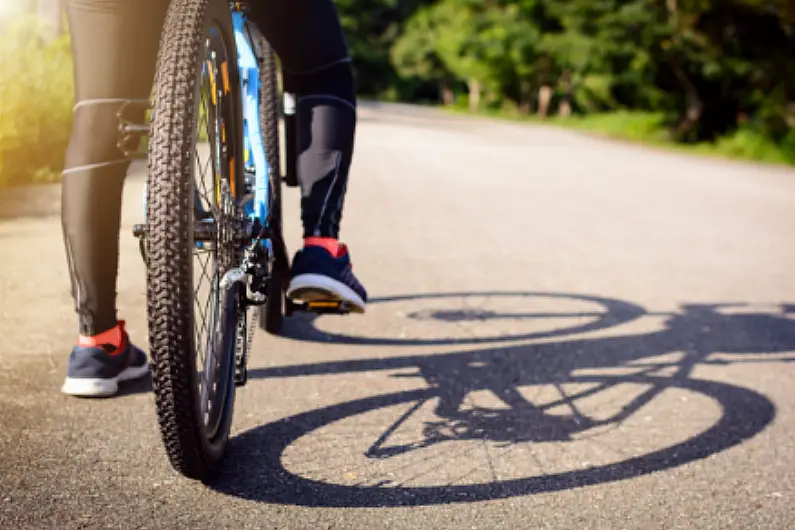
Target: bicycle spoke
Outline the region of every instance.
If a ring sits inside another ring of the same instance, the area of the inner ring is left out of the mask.
[[[218,78],[214,51],[212,57],[204,63],[204,75],[205,81],[202,85],[197,131],[206,135],[207,147],[201,148],[198,141],[194,151],[196,177],[195,181],[196,197],[199,202],[194,209],[194,213],[201,212],[202,218],[200,222],[210,224],[213,236],[211,241],[206,241],[203,234],[201,246],[194,250],[195,265],[198,269],[195,279],[194,294],[194,332],[196,349],[198,380],[202,418],[206,427],[213,414],[215,397],[219,384],[217,379],[222,361],[217,341],[224,331],[221,324],[222,311],[219,285],[223,268],[220,264],[222,257],[220,250],[229,239],[226,227],[225,190],[222,184],[224,179],[221,149],[219,117],[221,113],[220,100],[212,83],[207,82],[208,76]]]

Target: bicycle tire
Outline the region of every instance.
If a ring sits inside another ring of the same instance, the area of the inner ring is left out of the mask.
[[[223,109],[229,104],[230,115],[224,115],[221,138],[227,148],[227,164],[214,165],[213,176],[217,178],[216,168],[221,167],[233,196],[244,189],[241,149],[242,131],[242,109],[232,22],[228,3],[222,0],[172,0],[163,28],[157,62],[150,141],[147,212],[147,305],[154,394],[161,435],[171,466],[186,477],[205,481],[215,475],[226,450],[232,419],[235,399],[234,358],[240,289],[236,285],[226,296],[220,295],[217,307],[221,330],[209,329],[210,341],[220,351],[213,364],[205,362],[205,370],[219,371],[212,390],[199,390],[196,354],[193,258],[195,239],[194,153],[197,153],[199,109],[202,99],[203,44],[215,39],[226,55],[218,71],[224,76],[214,78],[223,89]],[[214,254],[216,258],[215,285],[236,258],[235,241],[218,241],[223,227],[219,221],[216,225]],[[217,393],[223,404],[205,412],[197,394]],[[211,430],[204,425],[204,416],[215,417]],[[220,180],[212,195],[221,195]],[[218,154],[213,150],[212,156],[216,162]]]
[[[282,223],[281,156],[279,130],[280,103],[279,99],[278,68],[274,49],[254,24],[249,24],[249,29],[255,54],[259,60],[260,94],[259,100],[260,110],[260,123],[269,169],[270,190],[269,219],[274,249],[277,255],[268,285],[266,302],[263,310],[259,314],[259,327],[269,333],[276,335],[280,333],[283,322],[283,303],[288,271],[284,270],[284,257],[277,254],[283,252]]]

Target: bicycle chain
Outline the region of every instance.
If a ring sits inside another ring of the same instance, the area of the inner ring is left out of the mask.
[[[248,355],[251,349],[253,343],[254,329],[254,322],[256,322],[257,313],[257,309],[255,306],[253,311],[251,312],[253,317],[249,323],[249,310],[243,312],[242,316],[238,321],[236,333],[235,382],[237,386],[241,386],[245,384],[247,380],[247,365]]]

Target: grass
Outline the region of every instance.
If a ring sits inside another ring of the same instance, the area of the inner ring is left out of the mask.
[[[32,182],[50,182],[59,180],[71,129],[73,97],[72,65],[69,36],[64,36],[48,44],[43,44],[39,38],[39,21],[33,16],[13,19],[5,28],[0,43],[0,71],[4,72],[0,80],[0,178],[0,188]]]
[[[478,114],[495,118],[539,124],[545,124],[578,130],[601,136],[702,155],[738,160],[787,165],[795,165],[795,130],[783,142],[776,142],[748,126],[742,127],[732,134],[721,138],[711,143],[683,144],[672,141],[664,125],[664,115],[660,113],[629,111],[619,111],[607,113],[561,117],[555,116],[544,120],[534,115],[523,115],[514,110],[487,109],[478,112]],[[468,113],[467,108],[460,106],[445,107],[446,110],[457,113]]]

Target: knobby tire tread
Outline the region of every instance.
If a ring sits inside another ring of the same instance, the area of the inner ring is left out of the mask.
[[[196,133],[195,126],[200,83],[198,73],[206,22],[214,0],[172,0],[164,23],[155,82],[155,105],[150,140],[147,216],[147,251],[149,260],[147,274],[147,298],[149,341],[152,354],[152,372],[158,422],[166,452],[173,467],[188,478],[205,480],[214,474],[224,447],[208,449],[196,400],[193,375],[196,369],[193,318],[193,262],[191,210],[192,206],[192,167]]]

